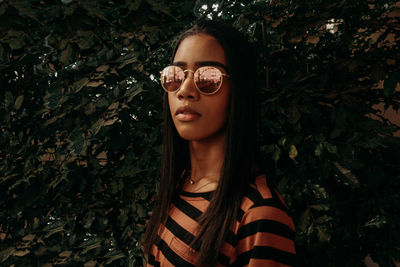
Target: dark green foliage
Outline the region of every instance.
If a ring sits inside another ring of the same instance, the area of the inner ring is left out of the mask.
[[[251,39],[260,53],[260,75],[263,84],[262,107],[261,148],[269,177],[275,181],[290,207],[297,229],[296,243],[301,266],[360,266],[367,254],[382,266],[392,266],[392,260],[400,258],[400,140],[391,134],[399,129],[384,118],[374,107],[380,103],[399,110],[399,71],[398,19],[389,15],[394,1],[214,1],[162,1],[150,0],[120,1],[39,1],[0,1],[0,262],[2,266],[50,266],[54,265],[87,266],[142,266],[142,256],[139,241],[150,210],[157,183],[160,158],[161,89],[158,83],[158,72],[169,60],[172,40],[198,16],[220,17],[235,25]]]

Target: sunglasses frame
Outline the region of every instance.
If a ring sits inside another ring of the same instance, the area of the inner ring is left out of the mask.
[[[212,95],[217,93],[221,87],[223,83],[224,79],[224,76],[228,78],[230,78],[230,75],[223,73],[221,70],[214,66],[202,66],[196,69],[195,71],[187,69],[185,70],[183,70],[180,66],[170,65],[166,67],[160,72],[160,82],[163,89],[168,93],[173,93],[179,91],[184,81],[185,81],[187,77],[185,74],[185,76],[178,88],[174,91],[168,91],[164,86],[161,80],[162,80],[162,74],[166,68],[171,67],[175,67],[180,68],[183,72],[184,74],[188,72],[192,72],[193,74],[193,82],[196,88],[201,94],[208,95]],[[221,82],[217,89],[214,91],[210,93],[206,93],[200,90],[194,80],[194,75],[198,70],[202,68],[207,68],[205,67],[213,68],[217,69],[221,74]]]

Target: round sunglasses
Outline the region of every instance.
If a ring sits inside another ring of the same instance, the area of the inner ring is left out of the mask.
[[[223,81],[223,77],[231,77],[228,75],[223,73],[217,68],[213,66],[204,66],[197,69],[195,71],[191,70],[184,70],[178,66],[171,65],[164,68],[161,74],[161,84],[164,90],[168,92],[173,92],[178,91],[184,81],[187,72],[192,72],[195,86],[197,90],[201,93],[206,95],[210,95],[214,94],[219,90],[221,86]]]

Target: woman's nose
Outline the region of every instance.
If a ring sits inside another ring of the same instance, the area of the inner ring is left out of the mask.
[[[194,81],[194,75],[193,71],[187,71],[186,74],[186,76],[179,89],[177,93],[178,98],[180,99],[184,99],[186,98],[195,100],[199,98],[199,93],[195,86]]]

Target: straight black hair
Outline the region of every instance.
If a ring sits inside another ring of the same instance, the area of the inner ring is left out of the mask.
[[[214,37],[221,45],[225,53],[228,71],[230,77],[230,92],[226,126],[225,155],[218,186],[211,198],[209,207],[199,219],[200,228],[199,233],[192,245],[197,242],[201,244],[199,250],[198,265],[205,266],[212,266],[217,262],[220,250],[226,236],[232,224],[236,220],[246,186],[254,181],[257,164],[257,154],[258,106],[257,102],[259,85],[257,78],[256,56],[253,48],[244,36],[235,28],[219,21],[211,20],[199,20],[191,28],[182,34],[176,43],[174,52],[172,56],[172,61],[180,44],[186,37],[198,34],[205,34]],[[182,180],[182,174],[185,169],[190,168],[190,159],[188,143],[180,137],[174,125],[170,114],[167,94],[165,92],[163,109],[164,109],[163,141],[161,175],[160,185],[154,209],[148,223],[143,243],[145,252],[148,256],[153,244],[157,242],[159,226],[166,222],[170,206],[175,193]]]

